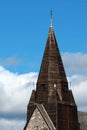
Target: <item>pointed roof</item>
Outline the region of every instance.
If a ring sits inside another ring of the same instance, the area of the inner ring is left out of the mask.
[[[67,80],[63,64],[60,53],[57,43],[56,38],[54,33],[53,28],[51,25],[50,27],[47,40],[46,46],[43,57],[41,66],[39,75],[38,80],[38,82],[44,82],[48,81],[46,82],[50,81],[48,82],[53,81],[54,83],[61,82],[59,83],[63,82],[67,82]]]

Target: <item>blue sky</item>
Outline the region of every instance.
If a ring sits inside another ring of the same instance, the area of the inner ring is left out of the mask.
[[[48,35],[49,28],[50,24],[50,11],[52,7],[53,13],[53,18],[52,16],[53,26],[54,30],[58,44],[62,57],[67,76],[69,82],[71,82],[71,88],[69,87],[73,92],[77,105],[79,111],[83,111],[87,112],[87,54],[87,0],[42,0],[44,1],[39,0],[35,1],[36,0],[0,0],[0,105],[0,130],[20,130],[24,127],[26,119],[26,110],[27,106],[31,93],[32,89],[35,89],[35,84],[33,87],[33,82],[36,84],[37,79],[46,42]]]
[[[87,35],[86,37],[87,31],[87,27],[86,29],[87,23],[87,4],[86,0],[58,0],[60,1],[54,0],[56,1],[50,0],[46,1],[46,0],[42,1],[40,0],[34,1],[36,0],[2,0],[4,1],[0,1],[0,54],[1,64],[5,67],[9,69],[13,72],[24,73],[34,71],[39,71],[39,69],[42,57],[46,42],[48,34],[49,27],[50,21],[50,10],[52,7],[53,13],[53,25],[55,33],[61,52],[81,52],[85,53],[87,50]],[[6,63],[6,61],[9,62],[9,59],[11,63]]]

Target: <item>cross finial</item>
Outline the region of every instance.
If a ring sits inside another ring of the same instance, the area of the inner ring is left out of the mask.
[[[52,27],[52,9],[51,7],[50,16],[50,27]]]
[[[52,20],[52,9],[51,7],[50,16]]]

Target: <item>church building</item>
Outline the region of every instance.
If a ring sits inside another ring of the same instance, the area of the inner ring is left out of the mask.
[[[40,70],[38,77],[36,86],[36,90],[33,90],[31,95],[30,100],[27,107],[27,118],[24,130],[79,130],[77,106],[74,99],[72,92],[69,88],[68,83],[61,56],[59,48],[57,42],[52,24],[52,19],[51,17],[51,21],[45,49],[41,65]]]

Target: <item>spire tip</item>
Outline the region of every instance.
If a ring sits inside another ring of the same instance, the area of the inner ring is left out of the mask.
[[[52,27],[52,9],[51,7],[50,16],[50,27]]]

